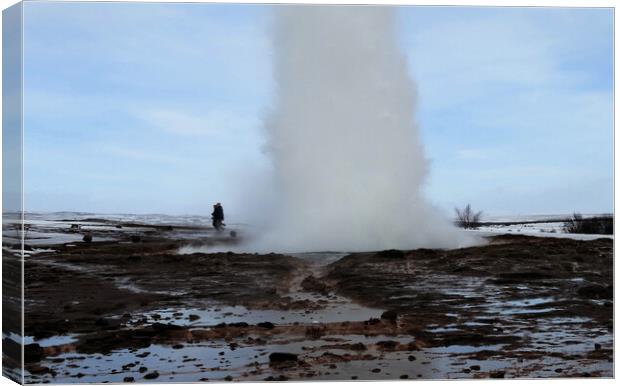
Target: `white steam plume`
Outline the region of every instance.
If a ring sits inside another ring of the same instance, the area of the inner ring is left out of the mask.
[[[451,248],[469,243],[467,238],[432,208],[422,195],[421,188],[428,170],[414,115],[416,90],[408,75],[406,60],[398,48],[395,33],[395,19],[392,9],[387,7],[319,6],[279,6],[276,11],[276,24],[274,34],[276,97],[276,107],[266,121],[267,149],[273,162],[276,199],[272,227],[260,242],[261,248],[292,251],[352,251],[424,247]]]

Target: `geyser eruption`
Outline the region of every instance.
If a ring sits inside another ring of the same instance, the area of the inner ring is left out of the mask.
[[[351,251],[423,247],[455,247],[464,244],[463,235],[437,213],[422,196],[421,189],[428,169],[414,116],[416,94],[414,85],[408,75],[405,56],[399,51],[395,34],[395,17],[391,8],[383,7],[321,6],[279,6],[276,11],[276,24],[274,33],[276,96],[276,107],[266,122],[267,150],[273,161],[276,198],[273,227],[260,243],[267,248],[291,251],[321,251],[328,250]]]

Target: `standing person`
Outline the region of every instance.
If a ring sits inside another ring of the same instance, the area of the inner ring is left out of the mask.
[[[223,226],[224,214],[222,205],[218,202],[213,206],[214,208],[212,215],[212,221],[213,227],[217,230],[221,230],[222,226]]]

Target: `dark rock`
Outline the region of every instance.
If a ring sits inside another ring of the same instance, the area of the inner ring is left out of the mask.
[[[260,322],[262,323],[258,323],[257,326],[262,328],[269,329],[273,329],[275,327],[273,323],[269,322]]]
[[[381,372],[381,369],[377,368],[375,368],[371,370],[373,373],[377,373]]]
[[[577,294],[582,297],[592,299],[604,299],[611,300],[613,297],[613,286],[603,286],[595,284],[591,285],[581,286],[577,291]]]
[[[233,377],[229,375],[225,377],[224,380],[227,381],[232,381],[233,379]]]
[[[133,382],[135,381],[134,377],[126,377],[122,380],[125,382]]]
[[[271,353],[269,356],[270,363],[279,363],[284,362],[297,361],[298,359],[298,354],[274,352],[276,353]]]
[[[489,375],[492,378],[504,378],[505,376],[505,371],[492,371],[494,372],[490,372]]]
[[[44,355],[44,351],[42,347],[38,344],[37,343],[33,343],[24,346],[24,358],[25,362],[38,362],[42,360]]]
[[[408,355],[408,360],[411,361],[415,361],[416,359],[416,357],[412,355],[410,355],[409,357]]]
[[[264,381],[272,382],[275,381],[287,381],[289,378],[283,375],[280,375],[277,377],[270,376],[264,379]]]
[[[402,379],[407,379],[410,377],[406,374],[401,375],[399,378]]]
[[[306,291],[312,292],[316,292],[322,294],[326,294],[329,292],[326,284],[315,277],[311,275],[305,278],[301,283],[301,287]]]
[[[463,373],[467,373],[467,374],[471,373],[471,369],[467,368],[466,368],[462,370]]]
[[[349,348],[352,350],[359,351],[363,351],[367,350],[367,346],[360,342],[357,343],[353,344],[351,344]]]
[[[193,314],[189,315],[188,317],[190,321],[194,321],[200,319],[200,316]]]
[[[601,344],[597,343],[595,343],[594,346],[595,350],[597,351],[601,349],[602,348]]]
[[[380,323],[380,319],[374,318],[370,318],[369,320],[365,321],[364,322],[365,325],[375,325],[379,323]]]
[[[380,341],[375,344],[382,350],[393,350],[398,346],[399,342],[395,341]]]
[[[93,238],[93,237],[91,232],[86,232],[83,237],[83,241],[87,243],[88,243],[92,242]]]
[[[383,312],[381,316],[381,319],[387,320],[392,322],[396,322],[398,315],[399,314],[395,311],[393,310],[389,310],[384,312]]]
[[[181,349],[185,346],[181,344],[176,344],[171,347],[174,349]]]
[[[159,373],[156,371],[153,372],[145,375],[144,374],[144,379],[155,379],[159,377]]]
[[[519,281],[538,280],[554,278],[550,274],[533,271],[531,272],[511,272],[501,273],[497,276],[502,279],[505,279]]]
[[[478,365],[473,365],[469,367],[471,368],[469,369],[476,371],[478,371],[482,368]]]
[[[248,323],[244,322],[235,322],[237,323],[232,323],[228,324],[228,326],[233,327],[248,327],[249,325]]]
[[[149,370],[148,369],[147,367],[140,367],[139,370],[140,373],[144,373]]]
[[[175,331],[179,331],[184,329],[184,327],[172,324],[154,323],[153,323],[151,327],[155,330],[159,332]]]

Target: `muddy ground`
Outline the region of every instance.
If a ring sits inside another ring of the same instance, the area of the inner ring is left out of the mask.
[[[409,379],[560,377],[613,377],[613,242],[607,238],[589,241],[519,236],[495,236],[487,245],[448,251],[437,250],[391,251],[347,254],[330,252],[298,255],[219,253],[177,254],[187,244],[234,243],[240,239],[205,228],[116,223],[93,219],[82,224],[91,224],[92,243],[78,241],[30,246],[25,261],[25,288],[26,382],[139,382],[352,379]],[[4,350],[15,349],[16,342],[4,333]],[[18,258],[5,244],[4,263]],[[40,235],[50,230],[39,224]],[[71,232],[66,229],[55,227],[53,232]]]

